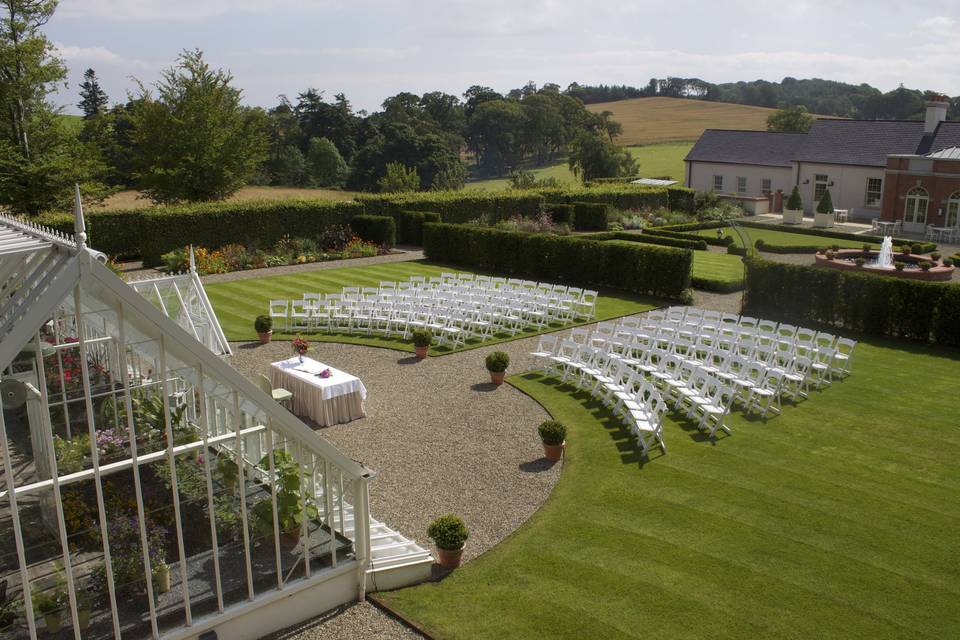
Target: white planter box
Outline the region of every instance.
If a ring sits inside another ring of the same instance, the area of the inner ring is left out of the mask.
[[[832,228],[834,225],[834,213],[828,213],[824,214],[818,212],[814,214],[814,228]]]
[[[784,209],[782,217],[782,224],[801,224],[803,219],[803,209],[796,210],[788,209]]]

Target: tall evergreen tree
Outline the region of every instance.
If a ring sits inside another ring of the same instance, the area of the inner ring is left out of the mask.
[[[81,100],[78,104],[84,114],[84,119],[88,120],[102,115],[107,112],[108,100],[108,96],[102,89],[96,76],[95,72],[92,68],[88,68],[84,73],[84,79],[80,86],[80,92]]]

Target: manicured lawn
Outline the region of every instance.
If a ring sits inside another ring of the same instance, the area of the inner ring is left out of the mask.
[[[639,161],[639,175],[646,177],[669,177],[682,182],[684,175],[683,159],[692,146],[693,142],[672,142],[628,147],[629,152]],[[567,160],[552,165],[532,170],[538,179],[554,178],[565,184],[580,185],[579,181],[568,168]],[[495,191],[508,189],[510,184],[508,179],[490,179],[466,183],[465,190],[482,190]]]
[[[342,268],[209,284],[205,288],[228,339],[232,341],[254,340],[253,320],[257,315],[268,313],[269,299],[301,299],[304,292],[339,293],[344,286],[377,287],[380,281],[401,281],[415,275],[438,276],[445,271],[466,271],[461,269],[419,261]],[[631,296],[622,292],[601,291],[597,306],[597,321],[642,312],[664,304],[653,299]],[[308,340],[342,342],[392,348],[412,352],[413,344],[396,339],[342,334],[309,333]],[[514,337],[504,333],[484,343],[467,341],[466,349],[535,335],[538,331],[530,330]],[[290,339],[295,333],[284,333],[282,327],[274,326],[274,339]],[[433,348],[430,353],[444,353],[453,352],[449,348]],[[561,325],[555,325],[551,330],[561,329]]]
[[[736,414],[730,419],[733,435],[710,442],[671,418],[664,427],[669,453],[641,462],[630,434],[597,402],[532,373],[508,379],[545,406],[554,417],[569,425],[567,457],[561,478],[546,504],[510,538],[443,580],[381,595],[387,602],[440,638],[810,638],[863,639],[960,637],[960,567],[956,542],[960,524],[960,432],[957,421],[956,371],[960,371],[960,353],[938,354],[926,347],[875,341],[858,345],[852,376],[764,423]]]
[[[724,283],[735,283],[742,282],[744,278],[744,267],[740,256],[710,251],[693,251],[693,260],[692,275],[695,287],[697,278],[718,281]]]
[[[845,248],[861,248],[865,242],[861,241],[832,238],[810,234],[787,232],[774,229],[769,230],[750,227],[737,227],[751,245],[755,245],[756,241],[762,239],[765,243],[782,246],[804,246],[827,247],[835,245]],[[743,245],[738,233],[729,229],[724,229],[724,235],[733,236],[738,247]],[[716,237],[716,229],[702,229],[694,233],[703,236]],[[871,243],[872,248],[877,249],[878,245]]]

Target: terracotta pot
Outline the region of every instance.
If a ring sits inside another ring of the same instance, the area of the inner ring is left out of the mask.
[[[288,550],[295,548],[299,543],[302,531],[299,527],[288,531],[280,533],[280,539],[281,547]]]
[[[53,634],[58,633],[62,627],[62,623],[60,611],[55,611],[57,612],[48,613],[43,616],[46,628],[48,633]]]
[[[415,346],[415,354],[418,359],[426,359],[429,347],[430,346]]]
[[[438,547],[437,550],[438,562],[443,568],[451,570],[459,567],[461,563],[463,551],[463,547],[457,550],[447,550]]]
[[[78,609],[78,618],[77,616],[78,625],[81,631],[85,631],[90,627],[90,622],[91,612],[89,608]]]
[[[261,344],[268,344],[271,340],[272,334],[272,330],[264,333],[258,333],[258,337]]]
[[[549,445],[544,442],[543,446],[545,457],[552,462],[556,462],[561,460],[565,447],[565,441],[559,445]]]
[[[491,371],[490,374],[491,378],[491,382],[495,385],[499,386],[503,384],[504,379],[505,375],[505,371],[495,372]]]
[[[154,570],[153,574],[154,578],[154,582],[158,592],[162,594],[170,591],[171,587],[171,576],[169,567],[162,567]]]

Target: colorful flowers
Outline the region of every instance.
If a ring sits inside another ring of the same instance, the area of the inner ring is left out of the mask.
[[[291,345],[294,352],[301,357],[306,354],[309,350],[310,346],[308,341],[301,336],[298,335],[292,342]]]
[[[331,369],[329,368],[324,369],[324,370],[317,374],[318,377],[325,379],[329,378],[333,375]]]

